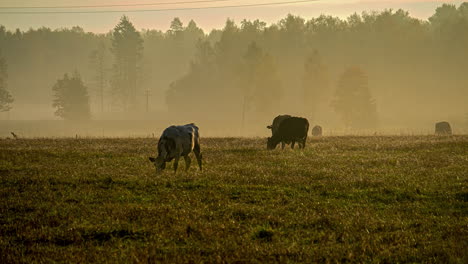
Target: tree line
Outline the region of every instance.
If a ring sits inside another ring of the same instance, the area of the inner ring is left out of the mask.
[[[12,95],[17,103],[50,103],[51,93],[58,97],[57,84],[69,82],[90,94],[79,98],[88,104],[87,116],[118,112],[139,114],[144,110],[145,95],[151,94],[150,103],[175,115],[208,116],[214,118],[231,118],[243,123],[247,119],[258,120],[284,111],[301,114],[317,120],[329,117],[329,112],[333,112],[337,119],[348,127],[363,128],[376,127],[378,120],[408,114],[408,110],[432,114],[443,111],[449,113],[467,112],[462,98],[468,97],[468,48],[468,2],[458,6],[445,4],[436,9],[433,15],[426,21],[413,18],[404,10],[389,10],[351,15],[345,19],[324,15],[307,20],[292,14],[271,25],[258,20],[243,20],[238,24],[228,19],[223,29],[215,29],[207,34],[191,20],[186,26],[176,17],[166,32],[155,30],[137,30],[125,15],[111,32],[104,34],[86,33],[80,28],[53,30],[45,28],[23,32],[17,30],[13,32],[0,27],[0,48],[3,52],[2,80],[8,79],[9,91],[1,81],[0,97],[4,105],[14,106]],[[58,102],[54,99],[54,106],[59,114]],[[81,84],[70,80],[82,78]],[[8,96],[1,95],[7,90]]]

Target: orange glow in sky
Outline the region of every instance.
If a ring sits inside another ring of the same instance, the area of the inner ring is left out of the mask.
[[[268,23],[275,23],[289,14],[298,15],[306,19],[324,14],[345,18],[356,12],[390,9],[403,9],[409,11],[411,16],[419,18],[426,19],[432,15],[437,7],[445,3],[458,5],[464,1],[408,0],[319,0],[308,3],[301,3],[269,6],[187,10],[176,10],[152,12],[133,12],[101,13],[67,14],[0,14],[0,25],[4,25],[7,29],[12,30],[19,28],[23,30],[45,26],[53,29],[60,28],[69,28],[73,26],[80,26],[86,31],[103,33],[111,30],[122,15],[127,14],[138,29],[152,29],[167,30],[173,17],[178,17],[186,24],[191,18],[206,31],[216,28],[222,28],[227,18],[231,18],[238,22],[244,19],[252,20],[259,19]],[[211,7],[285,2],[294,0],[217,0],[220,2],[202,3],[193,3],[130,7],[115,7],[68,9],[0,9],[0,11],[67,11],[88,10],[92,11],[107,10],[144,10]],[[28,6],[59,6],[82,5],[104,5],[164,3],[179,2],[184,0],[138,0],[134,1],[112,0],[39,0],[35,1],[29,0],[1,0],[0,7],[13,6],[21,7]]]

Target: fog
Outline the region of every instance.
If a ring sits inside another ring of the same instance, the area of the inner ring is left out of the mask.
[[[276,23],[268,25],[261,21],[234,21],[227,19],[224,28],[205,32],[193,21],[181,21],[175,17],[168,31],[150,30],[137,31],[128,17],[122,17],[107,34],[89,33],[78,27],[53,30],[46,28],[23,31],[0,27],[0,56],[3,65],[0,69],[0,89],[10,94],[14,101],[10,102],[0,95],[0,137],[7,137],[12,132],[25,137],[159,136],[164,128],[173,124],[197,123],[203,136],[268,136],[271,132],[266,127],[279,113],[306,117],[312,126],[318,124],[324,127],[324,135],[410,134],[432,134],[435,122],[449,121],[456,134],[468,133],[468,2],[458,6],[445,4],[440,6],[428,20],[415,19],[403,10],[390,10],[349,15],[346,19],[324,15],[310,19],[289,15]]]

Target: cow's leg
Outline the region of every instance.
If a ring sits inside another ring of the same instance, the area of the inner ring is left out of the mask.
[[[302,143],[302,147],[304,150],[305,147],[307,138],[304,138]]]
[[[194,150],[193,150],[197,160],[197,161],[201,172],[202,168],[202,155],[200,150],[200,146],[197,144],[196,146],[195,144]]]
[[[191,158],[187,155],[185,156],[184,157],[184,158],[186,166],[185,171],[188,171],[189,168],[191,163]]]
[[[178,167],[178,163],[180,158],[180,156],[176,156],[174,160],[174,166],[173,164],[174,169],[174,173],[176,173]]]
[[[302,147],[303,145],[302,146],[303,141],[302,140],[298,140],[300,141],[297,141],[298,148],[300,149],[304,148]]]
[[[292,149],[294,149],[295,143],[295,141],[292,141],[291,146]]]
[[[282,141],[281,143],[282,145],[282,150],[284,150],[285,146],[285,142]]]

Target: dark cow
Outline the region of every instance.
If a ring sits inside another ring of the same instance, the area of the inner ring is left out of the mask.
[[[163,131],[158,143],[158,158],[150,157],[149,160],[156,166],[156,172],[158,173],[165,169],[166,163],[172,161],[174,158],[174,173],[176,173],[180,157],[184,157],[186,167],[186,171],[189,169],[191,161],[189,154],[193,151],[198,162],[200,170],[202,170],[202,155],[200,149],[198,126],[197,128],[193,123],[181,126],[170,126]]]
[[[277,115],[279,116],[275,117],[272,123],[272,125],[267,126],[267,128],[272,130],[272,135],[276,132],[281,122],[286,119],[291,118],[291,116],[289,115]]]
[[[279,116],[275,117],[272,123],[273,124],[266,127],[269,129],[271,129],[272,133],[272,137],[275,134],[278,129],[278,128],[282,121],[284,121],[286,119],[291,118],[291,115],[277,115]],[[284,149],[285,143],[286,142],[281,142],[282,144],[282,149]]]
[[[287,144],[291,143],[291,148],[294,148],[295,143],[298,142],[300,148],[305,148],[306,141],[309,128],[309,123],[306,118],[296,117],[291,117],[284,120],[280,123],[278,128],[272,136],[268,138],[267,143],[267,149],[275,149],[277,145],[281,142],[287,143]],[[284,149],[284,143],[282,147]]]
[[[435,124],[435,134],[440,135],[452,135],[452,130],[450,124],[448,122],[442,121],[444,122],[439,122]]]
[[[312,136],[322,136],[322,127],[318,125],[317,125],[313,127],[312,132]]]

